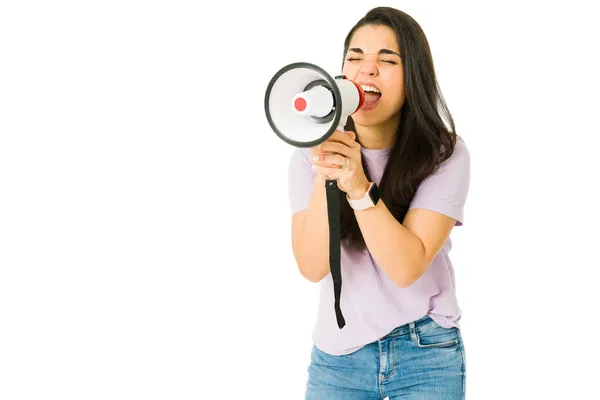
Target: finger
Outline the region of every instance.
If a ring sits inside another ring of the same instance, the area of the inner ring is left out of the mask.
[[[334,153],[328,154],[320,154],[313,157],[313,162],[317,163],[323,166],[342,166],[346,163],[347,157],[340,154]]]
[[[327,141],[340,142],[351,148],[355,148],[359,145],[355,139],[356,137],[353,131],[347,131],[343,132],[337,129],[328,139]]]
[[[334,141],[327,141],[321,144],[321,153],[318,155],[327,154],[332,154],[336,153],[346,157],[350,158],[355,151],[355,150],[340,142]]]
[[[351,146],[352,144],[352,140],[349,135],[346,131],[335,130],[330,136],[327,140],[328,141],[333,141],[342,143],[348,145],[346,146]]]
[[[319,165],[313,164],[312,168],[315,172],[323,174],[326,176],[331,177],[336,179],[341,177],[346,171],[343,170],[339,168],[334,168],[321,166]]]

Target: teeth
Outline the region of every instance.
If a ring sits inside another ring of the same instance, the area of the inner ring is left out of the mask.
[[[379,90],[371,86],[365,85],[361,85],[362,89],[367,92],[382,93]]]

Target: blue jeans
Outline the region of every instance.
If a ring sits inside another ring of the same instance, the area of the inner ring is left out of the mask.
[[[418,320],[396,328],[391,333],[351,354],[339,356],[332,356],[313,346],[306,390],[306,400],[363,399],[383,399],[389,396],[390,400],[398,399],[413,400],[456,400],[465,398],[466,364],[464,347],[459,328],[443,328],[427,316]]]

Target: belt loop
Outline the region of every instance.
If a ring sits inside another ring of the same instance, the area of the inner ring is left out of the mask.
[[[417,340],[415,329],[415,325],[414,321],[410,322],[409,323],[409,331],[411,340]]]

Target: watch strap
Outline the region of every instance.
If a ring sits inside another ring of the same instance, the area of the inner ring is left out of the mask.
[[[375,183],[371,182],[365,194],[362,198],[358,199],[351,199],[347,194],[346,196],[349,203],[351,207],[355,210],[364,210],[375,206],[377,204],[373,200],[371,196],[371,192],[375,185]]]

